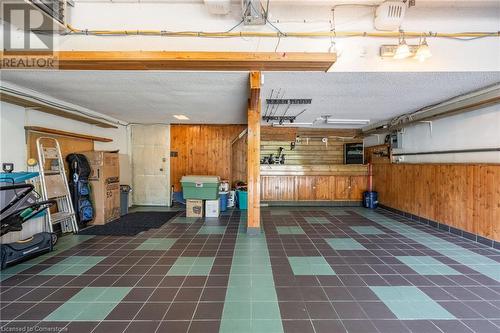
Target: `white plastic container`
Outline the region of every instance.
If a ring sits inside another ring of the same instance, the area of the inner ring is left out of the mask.
[[[215,200],[205,200],[205,216],[208,217],[219,217],[220,213],[220,206],[219,199]]]

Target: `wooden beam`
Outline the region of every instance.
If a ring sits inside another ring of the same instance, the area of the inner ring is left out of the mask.
[[[248,208],[247,231],[250,235],[260,233],[260,137],[261,115],[260,90],[261,78],[260,71],[252,71],[249,78],[250,84],[250,88],[248,114],[248,140],[247,163],[248,202]]]
[[[81,134],[70,132],[60,130],[41,127],[33,126],[24,126],[25,130],[44,133],[57,135],[88,140],[102,142],[111,142],[114,140],[107,138],[94,136]]]
[[[57,60],[57,68],[63,70],[196,70],[241,71],[326,71],[336,62],[336,55],[332,53],[316,53],[282,52],[278,53],[270,52],[181,52],[159,51],[61,51],[53,53]],[[0,58],[36,56],[38,53],[25,51],[21,52],[10,51],[0,53]]]
[[[69,119],[78,121],[93,125],[104,128],[118,128],[118,127],[109,123],[102,121],[89,117],[82,115],[65,111],[45,104],[41,102],[34,101],[24,98],[3,93],[0,93],[0,100],[5,102],[23,107],[33,109],[37,111],[46,113]]]

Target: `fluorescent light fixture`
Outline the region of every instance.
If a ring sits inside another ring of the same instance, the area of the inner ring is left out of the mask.
[[[327,118],[326,123],[327,121],[327,124],[349,125],[364,125],[369,124],[370,120],[358,119],[337,119]]]
[[[433,55],[432,54],[428,45],[425,39],[424,37],[424,39],[419,46],[415,54],[414,58],[422,62],[431,57]]]
[[[304,123],[295,122],[293,123],[288,123],[284,124],[274,123],[271,124],[272,127],[298,127],[307,126],[311,126],[314,124],[309,122],[310,123],[302,122]]]
[[[179,120],[189,120],[189,118],[187,116],[183,115],[173,115],[173,117]]]

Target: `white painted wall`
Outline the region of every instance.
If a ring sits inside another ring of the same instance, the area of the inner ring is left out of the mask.
[[[200,0],[197,4],[192,1],[169,3],[160,1],[114,2],[77,1],[69,16],[69,23],[77,29],[143,29],[185,31],[226,31],[240,21],[241,6],[233,5],[231,14],[224,16],[210,15]],[[397,43],[396,38],[337,38],[338,59],[333,71],[475,71],[500,70],[500,39],[495,37],[467,41],[429,38],[428,42],[433,54],[432,58],[422,64],[412,59],[406,60],[381,59],[378,54],[380,45]],[[159,50],[182,51],[231,51],[326,52],[330,49],[330,38],[273,38],[191,38],[147,36],[103,36],[69,35],[57,38],[58,48],[62,50]],[[500,15],[500,4],[490,1],[488,6],[468,2],[433,1],[434,5],[417,1],[417,6],[408,10],[401,29],[408,31],[437,32],[498,31],[498,19]],[[297,31],[302,32],[331,31],[331,5],[315,6],[305,4],[292,6],[281,1],[271,1],[270,20],[282,31]],[[374,8],[358,7],[337,7],[335,19],[337,31],[374,31],[373,22]],[[233,31],[259,31],[276,32],[271,26],[242,26]],[[408,43],[417,44],[419,39],[410,39]]]
[[[16,170],[26,170],[26,158],[27,160],[25,133],[24,126],[37,126],[90,135],[106,137],[113,139],[113,142],[106,143],[96,142],[94,148],[97,150],[120,150],[120,178],[122,184],[130,184],[131,178],[128,136],[128,130],[126,126],[118,126],[118,129],[101,128],[93,125],[44,113],[34,110],[28,110],[2,101],[1,106],[1,162],[13,162],[16,166]]]
[[[15,171],[19,171],[26,170],[26,160],[27,152],[26,147],[24,125],[25,127],[25,109],[22,107],[3,102],[0,102],[0,125],[1,129],[0,142],[0,163],[14,163]]]
[[[404,129],[402,149],[394,149],[393,153],[404,153],[441,150],[450,150],[484,148],[500,148],[500,105],[495,105],[478,110],[462,114],[436,120],[432,122],[432,132],[428,123],[421,123]],[[480,153],[466,153],[431,155],[404,156],[401,162],[408,163],[500,163],[500,152],[484,152]],[[383,143],[385,135],[365,137],[365,147]]]

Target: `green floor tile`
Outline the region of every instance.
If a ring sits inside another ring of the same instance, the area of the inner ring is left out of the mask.
[[[101,256],[73,256],[55,264],[39,273],[39,275],[80,275],[87,271],[106,258],[107,257]]]
[[[102,321],[113,310],[116,305],[122,301],[132,288],[126,287],[86,287],[80,291],[66,302],[50,314],[43,320],[48,321]]]
[[[282,235],[291,234],[305,234],[304,230],[299,226],[278,226],[276,227],[278,234],[284,234]]]
[[[416,287],[410,286],[380,286],[378,287],[370,287],[371,289],[394,314],[399,320],[442,320],[457,319],[440,305]]]
[[[217,234],[224,234],[226,229],[226,226],[202,226],[198,232],[198,234],[204,235]]]
[[[98,303],[90,304],[84,308],[82,312],[72,320],[79,321],[103,321],[116,306],[118,304],[115,302],[113,303]]]
[[[461,275],[461,273],[448,266],[437,260],[429,256],[396,256],[397,259],[402,262],[421,275]]]
[[[364,235],[376,235],[383,234],[385,233],[381,230],[375,227],[371,226],[352,226],[350,228],[359,234]]]
[[[240,302],[226,301],[224,305],[223,313],[223,317],[227,319],[251,319],[252,315],[252,304],[250,301],[244,302]]]
[[[58,308],[46,317],[45,317],[44,321],[73,321],[83,310],[86,305],[82,305],[82,303],[65,303]]]
[[[260,333],[264,332],[269,333],[283,333],[283,329],[282,320],[280,319],[256,319],[252,321],[252,333]]]
[[[146,240],[135,249],[138,250],[159,250],[166,251],[170,249],[176,241],[178,239],[172,238],[150,238]]]
[[[252,302],[252,318],[253,320],[260,319],[265,319],[270,320],[278,318],[280,318],[280,310],[277,302]]]
[[[330,224],[331,222],[325,217],[305,217],[305,219],[308,223],[313,224]]]
[[[328,244],[335,250],[366,250],[366,248],[361,244],[355,240],[351,238],[333,238],[331,239],[325,239]]]
[[[215,258],[213,257],[179,257],[174,264],[169,270],[166,275],[169,276],[205,276],[209,275],[213,265]]]
[[[219,333],[252,333],[252,320],[250,319],[223,319],[220,326]]]
[[[291,266],[294,275],[335,275],[335,272],[324,258],[325,257],[288,257],[288,260]]]

